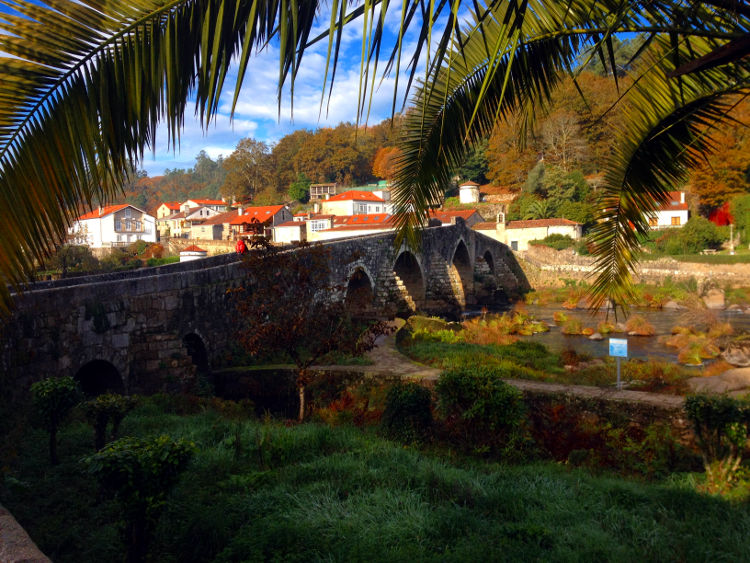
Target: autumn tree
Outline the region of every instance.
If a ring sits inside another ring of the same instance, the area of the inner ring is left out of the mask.
[[[271,187],[275,188],[273,160],[271,151],[266,143],[250,138],[245,138],[240,141],[232,154],[224,160],[223,164],[226,174],[221,190],[221,195],[238,200],[253,199],[260,192]]]
[[[395,170],[395,166],[400,153],[399,149],[393,146],[379,148],[375,154],[372,167],[372,173],[375,177],[388,180],[391,178]]]
[[[559,111],[545,119],[541,127],[541,131],[545,159],[567,172],[583,159],[587,150],[586,142],[582,135],[580,126],[575,115],[566,111]]]
[[[346,287],[331,281],[330,250],[323,246],[302,244],[293,250],[283,251],[273,246],[264,238],[256,241],[244,260],[250,279],[247,287],[235,291],[236,303],[242,324],[238,329],[239,342],[252,354],[261,357],[270,353],[285,354],[294,364],[297,371],[296,383],[299,395],[299,420],[303,420],[305,413],[305,390],[313,376],[309,368],[325,355],[331,352],[359,355],[373,347],[375,337],[387,330],[384,322],[366,321],[355,317],[342,298]],[[362,308],[355,303],[354,309]]]
[[[703,166],[693,171],[690,181],[690,191],[699,197],[700,205],[705,208],[717,208],[734,197],[750,192],[750,131],[747,126],[750,121],[750,102],[744,100],[736,106],[731,114],[735,121],[712,133],[715,144],[719,149],[708,155]]]

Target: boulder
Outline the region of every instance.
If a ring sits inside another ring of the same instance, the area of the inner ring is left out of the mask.
[[[662,307],[663,309],[668,310],[683,310],[687,308],[685,306],[678,303],[676,301],[670,300],[665,303]]]
[[[596,332],[587,337],[590,339],[588,340],[600,341],[604,339],[603,335],[601,333],[597,332]]]
[[[727,362],[738,367],[746,367],[750,366],[750,340],[742,340],[730,342],[720,356]]]
[[[729,393],[750,390],[750,368],[735,368],[716,376],[706,377],[694,377],[687,380],[687,382],[692,391],[700,393]]]
[[[724,309],[725,305],[725,298],[724,291],[719,289],[710,289],[707,293],[703,298],[703,301],[708,309]]]

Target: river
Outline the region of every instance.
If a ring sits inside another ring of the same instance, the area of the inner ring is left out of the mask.
[[[559,306],[541,306],[527,305],[524,309],[538,320],[546,321],[551,331],[521,338],[542,343],[552,351],[558,353],[569,348],[580,354],[586,354],[596,357],[608,356],[609,350],[609,337],[605,336],[604,340],[598,341],[589,340],[588,336],[572,335],[564,335],[554,321],[553,314],[558,311],[562,311],[570,318],[577,318],[587,327],[596,328],[601,321],[607,320],[607,314],[601,311],[593,315],[587,310],[566,310]],[[684,310],[664,310],[632,309],[629,314],[643,316],[655,327],[656,335],[651,337],[631,336],[624,334],[612,334],[612,338],[624,338],[628,340],[628,357],[644,359],[652,358],[676,363],[678,350],[659,343],[659,336],[671,334],[671,328],[677,325],[686,326],[688,319]],[[750,313],[739,311],[722,311],[713,311],[721,322],[728,322],[733,326],[735,334],[743,332],[750,332]],[[469,312],[466,316],[476,316],[478,312]],[[609,320],[614,323],[614,317],[610,313]]]

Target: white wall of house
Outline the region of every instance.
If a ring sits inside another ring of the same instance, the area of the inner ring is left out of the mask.
[[[390,211],[386,209],[387,205],[385,202],[377,202],[361,200],[338,200],[334,201],[326,200],[321,203],[321,214],[346,215],[371,214],[380,213],[389,213]]]
[[[394,231],[395,230],[391,225],[391,227],[358,229],[335,229],[319,231],[314,232],[310,241],[322,241],[353,237],[371,235]]]
[[[69,231],[75,242],[87,245],[92,248],[102,248],[114,246],[123,246],[141,240],[148,242],[156,242],[156,221],[154,217],[131,206],[129,206],[116,212],[99,217],[76,221]]]
[[[304,222],[296,221],[294,225],[275,226],[273,230],[274,234],[274,242],[281,244],[288,244],[294,242],[299,242],[306,239],[306,225]]]
[[[503,223],[497,223],[494,228],[475,228],[475,230],[500,242],[508,246],[515,251],[524,251],[528,250],[530,241],[543,239],[552,234],[558,234],[566,236],[570,236],[573,240],[579,240],[582,236],[582,225],[548,226],[543,226],[527,228],[516,228],[506,229]]]

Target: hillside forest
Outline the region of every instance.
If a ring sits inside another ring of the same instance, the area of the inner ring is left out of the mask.
[[[498,122],[492,133],[469,153],[456,178],[490,184],[499,190],[521,193],[508,214],[511,219],[563,217],[586,224],[592,222],[596,201],[596,180],[610,152],[621,111],[611,77],[601,65],[593,64],[577,78],[577,86],[571,79],[559,88],[543,115],[537,115],[519,143],[520,119]],[[189,169],[167,169],[163,176],[149,177],[143,171],[133,173],[123,195],[126,201],[143,209],[153,210],[163,201],[183,201],[189,198],[225,198],[252,202],[257,205],[305,200],[309,183],[336,182],[346,186],[357,186],[388,178],[398,157],[397,143],[402,116],[397,115],[380,123],[366,126],[343,122],[334,128],[301,129],[285,136],[272,146],[252,138],[242,139],[230,155],[213,160],[203,151],[197,155],[195,165]],[[703,166],[693,172],[685,188],[692,211],[707,216],[731,200],[750,194],[750,104],[744,98],[733,109],[734,124],[712,132],[716,150],[706,158]],[[620,89],[627,87],[627,78],[622,76]],[[626,44],[621,59],[627,56]]]

